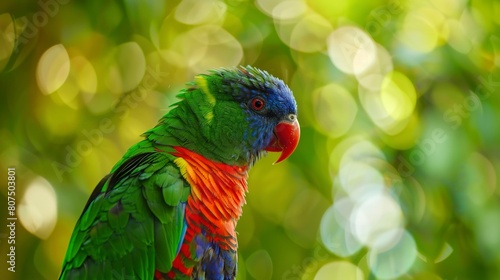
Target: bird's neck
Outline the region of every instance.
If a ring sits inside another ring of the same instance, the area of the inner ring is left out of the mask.
[[[208,230],[207,234],[211,235],[216,242],[218,237],[225,237],[229,236],[236,237],[235,232],[236,224],[242,213],[242,208],[245,203],[245,195],[247,191],[247,168],[243,166],[233,166],[215,162],[208,160],[202,156],[183,147],[174,147],[175,152],[172,154],[178,158],[174,161],[180,169],[183,176],[191,185],[191,195],[188,200],[188,209],[190,212],[187,217],[188,223],[192,223],[199,224],[200,228],[204,228]],[[233,247],[231,243],[226,245]]]

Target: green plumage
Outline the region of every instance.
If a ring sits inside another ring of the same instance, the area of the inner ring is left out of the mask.
[[[105,177],[97,187],[101,191],[92,197],[75,227],[65,259],[61,279],[95,279],[96,275],[101,279],[152,279],[154,270],[168,272],[178,250],[183,228],[184,208],[178,203],[186,201],[190,189],[173,162],[174,157],[166,153],[139,153],[114,168],[110,176]]]

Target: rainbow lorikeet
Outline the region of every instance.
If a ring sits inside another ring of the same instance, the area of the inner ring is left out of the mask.
[[[248,171],[258,159],[268,151],[281,152],[278,162],[290,156],[297,146],[300,135],[296,103],[291,91],[283,81],[261,70],[248,66],[231,69],[220,69],[196,76],[193,82],[178,95],[180,99],[155,127],[143,135],[145,139],[132,146],[123,157],[99,183],[90,197],[74,229],[64,261],[60,279],[234,279],[237,271],[237,241],[235,228],[245,202]]]

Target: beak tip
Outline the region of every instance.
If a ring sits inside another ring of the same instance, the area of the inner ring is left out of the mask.
[[[288,158],[295,150],[298,144],[300,137],[300,126],[297,120],[291,122],[280,122],[275,128],[275,135],[277,139],[273,140],[267,150],[272,151],[281,151],[281,155],[273,164],[273,165],[281,162]]]

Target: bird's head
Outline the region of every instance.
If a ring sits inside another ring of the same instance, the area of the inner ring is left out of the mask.
[[[300,127],[297,118],[297,107],[292,92],[284,82],[266,72],[246,65],[246,67],[213,70],[208,74],[197,75],[191,84],[192,88],[188,90],[184,94],[191,110],[196,114],[202,139],[206,144],[198,147],[200,153],[212,159],[229,164],[252,165],[265,151],[282,152],[277,162],[282,161],[290,156],[298,145],[300,134]]]

